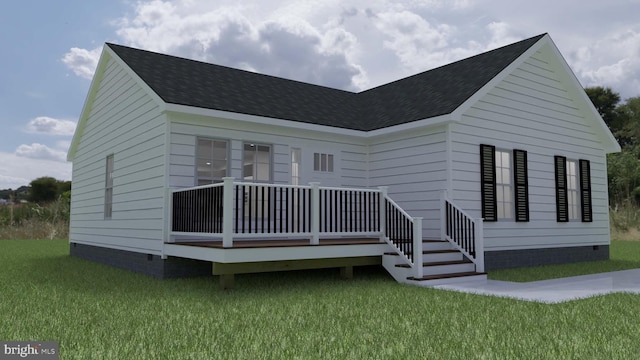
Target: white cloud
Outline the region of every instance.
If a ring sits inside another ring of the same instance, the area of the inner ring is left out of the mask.
[[[24,185],[28,185],[33,180],[39,177],[50,176],[60,180],[71,180],[71,164],[52,160],[30,158],[19,156],[15,153],[0,152],[0,189],[5,189],[10,188],[14,189]]]
[[[37,143],[33,143],[29,145],[25,144],[19,145],[14,154],[17,156],[26,158],[47,160],[61,162],[66,162],[66,154],[64,151],[53,149],[45,145]]]
[[[133,3],[131,11],[113,23],[118,42],[131,46],[344,89],[363,89],[401,78],[545,32],[550,33],[584,85],[600,84],[612,86],[626,97],[640,94],[639,26],[636,20],[637,0],[614,0],[606,3],[570,1],[515,2],[510,0],[408,0],[399,2],[390,0],[353,0],[346,3],[340,0],[311,0],[303,2],[290,0],[252,1],[219,0],[214,2],[203,0],[143,0]],[[91,78],[101,49],[72,48],[62,59],[79,77]],[[594,14],[598,16],[597,26],[588,18]],[[561,10],[553,12],[544,12],[551,6]],[[572,12],[577,16],[566,17],[567,12]]]
[[[608,34],[600,40],[583,45],[569,54],[569,60],[576,74],[582,79],[585,86],[610,86],[613,90],[621,93],[623,97],[640,96],[640,26],[636,26],[636,29],[629,29]]]
[[[388,12],[376,14],[375,25],[388,40],[384,40],[384,46],[394,52],[404,65],[412,69],[424,69],[425,65],[425,60],[433,61],[437,53],[448,45],[448,37],[452,30],[451,26],[445,24],[433,25],[420,16],[407,10],[397,12]]]
[[[94,73],[101,53],[102,47],[100,47],[90,50],[73,47],[70,51],[63,56],[62,61],[78,76],[88,79],[92,79]]]
[[[41,116],[33,119],[29,121],[26,128],[27,132],[32,133],[37,133],[50,135],[65,136],[72,136],[74,133],[76,125],[76,122],[69,120],[57,119],[45,116]]]
[[[31,180],[26,178],[11,176],[4,175],[0,175],[0,189],[16,189],[22,186],[27,185],[29,184]]]
[[[71,143],[71,141],[67,140],[56,141],[56,148],[65,152],[66,153],[67,153]]]
[[[515,32],[510,24],[505,22],[491,22],[485,27],[490,31],[491,39],[489,43],[486,47],[486,51],[487,50],[498,48],[518,41],[523,40],[523,36]]]
[[[134,46],[215,63],[317,84],[346,89],[357,89],[356,81],[362,82],[363,70],[348,55],[357,45],[354,37],[346,30],[333,28],[321,30],[302,18],[281,15],[275,20],[255,21],[246,17],[236,6],[196,13],[184,13],[184,7],[179,9],[176,4],[159,1],[152,1],[145,3],[139,3],[136,8],[136,14],[133,18],[123,19],[117,32],[125,43]]]

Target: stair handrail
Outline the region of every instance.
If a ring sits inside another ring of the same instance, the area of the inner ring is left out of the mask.
[[[382,204],[386,210],[381,211],[381,224],[385,224],[381,228],[382,236],[383,240],[393,248],[403,260],[406,263],[413,269],[414,278],[423,278],[423,251],[422,228],[422,217],[412,217],[393,200],[388,196],[386,187],[380,187],[383,200]],[[411,223],[410,229],[403,229],[402,233],[411,237],[411,242],[404,241],[395,237],[394,233],[397,234],[397,230],[391,229],[393,220],[399,220],[389,218],[392,214],[389,210],[392,209],[396,214],[401,216],[407,222]]]
[[[449,242],[466,257],[475,264],[477,272],[484,272],[484,253],[483,218],[474,218],[453,202],[448,196],[447,192],[443,191],[441,197],[441,237]]]

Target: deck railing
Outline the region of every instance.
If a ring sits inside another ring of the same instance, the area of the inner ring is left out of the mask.
[[[320,236],[348,236],[377,237],[393,246],[407,262],[416,269],[415,275],[422,277],[422,229],[421,218],[412,218],[387,196],[386,186],[375,189],[365,189],[322,187],[317,183],[301,186],[293,185],[237,182],[232,178],[224,178],[223,183],[188,188],[171,190],[171,236],[202,236],[222,239],[224,247],[232,247],[234,239],[288,237],[309,237],[311,244],[318,245]]]
[[[412,217],[407,213],[390,198],[386,195],[386,188],[382,188],[384,199],[384,207],[385,225],[382,231],[384,240],[394,247],[398,253],[413,269],[414,277],[419,278],[423,277],[423,260],[422,217]]]
[[[441,215],[442,223],[443,237],[451,243],[476,265],[476,271],[480,272],[484,272],[484,252],[483,229],[483,218],[476,219],[470,216],[457,206],[447,196],[446,192],[443,192],[441,198],[441,207],[442,211]]]

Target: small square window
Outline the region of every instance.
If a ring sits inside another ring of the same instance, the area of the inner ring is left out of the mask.
[[[334,172],[334,154],[318,153],[314,153],[314,171],[321,172]]]

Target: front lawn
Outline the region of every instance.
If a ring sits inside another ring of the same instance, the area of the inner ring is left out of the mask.
[[[513,269],[497,270],[489,272],[489,278],[495,280],[500,280],[522,282],[526,282],[564,277],[583,275],[640,268],[640,241],[613,241],[610,247],[610,260],[605,261],[583,262],[569,264],[544,266]]]
[[[396,283],[380,268],[356,269],[354,280],[341,280],[337,271],[329,270],[243,275],[237,276],[235,291],[219,291],[216,279],[159,280],[68,256],[67,241],[6,240],[0,243],[0,340],[52,340],[61,343],[61,359],[437,359],[631,359],[640,354],[640,328],[637,324],[637,311],[640,307],[640,295],[616,294],[554,305],[549,305],[408,286]],[[614,261],[627,261],[617,249],[616,242],[613,247]]]

